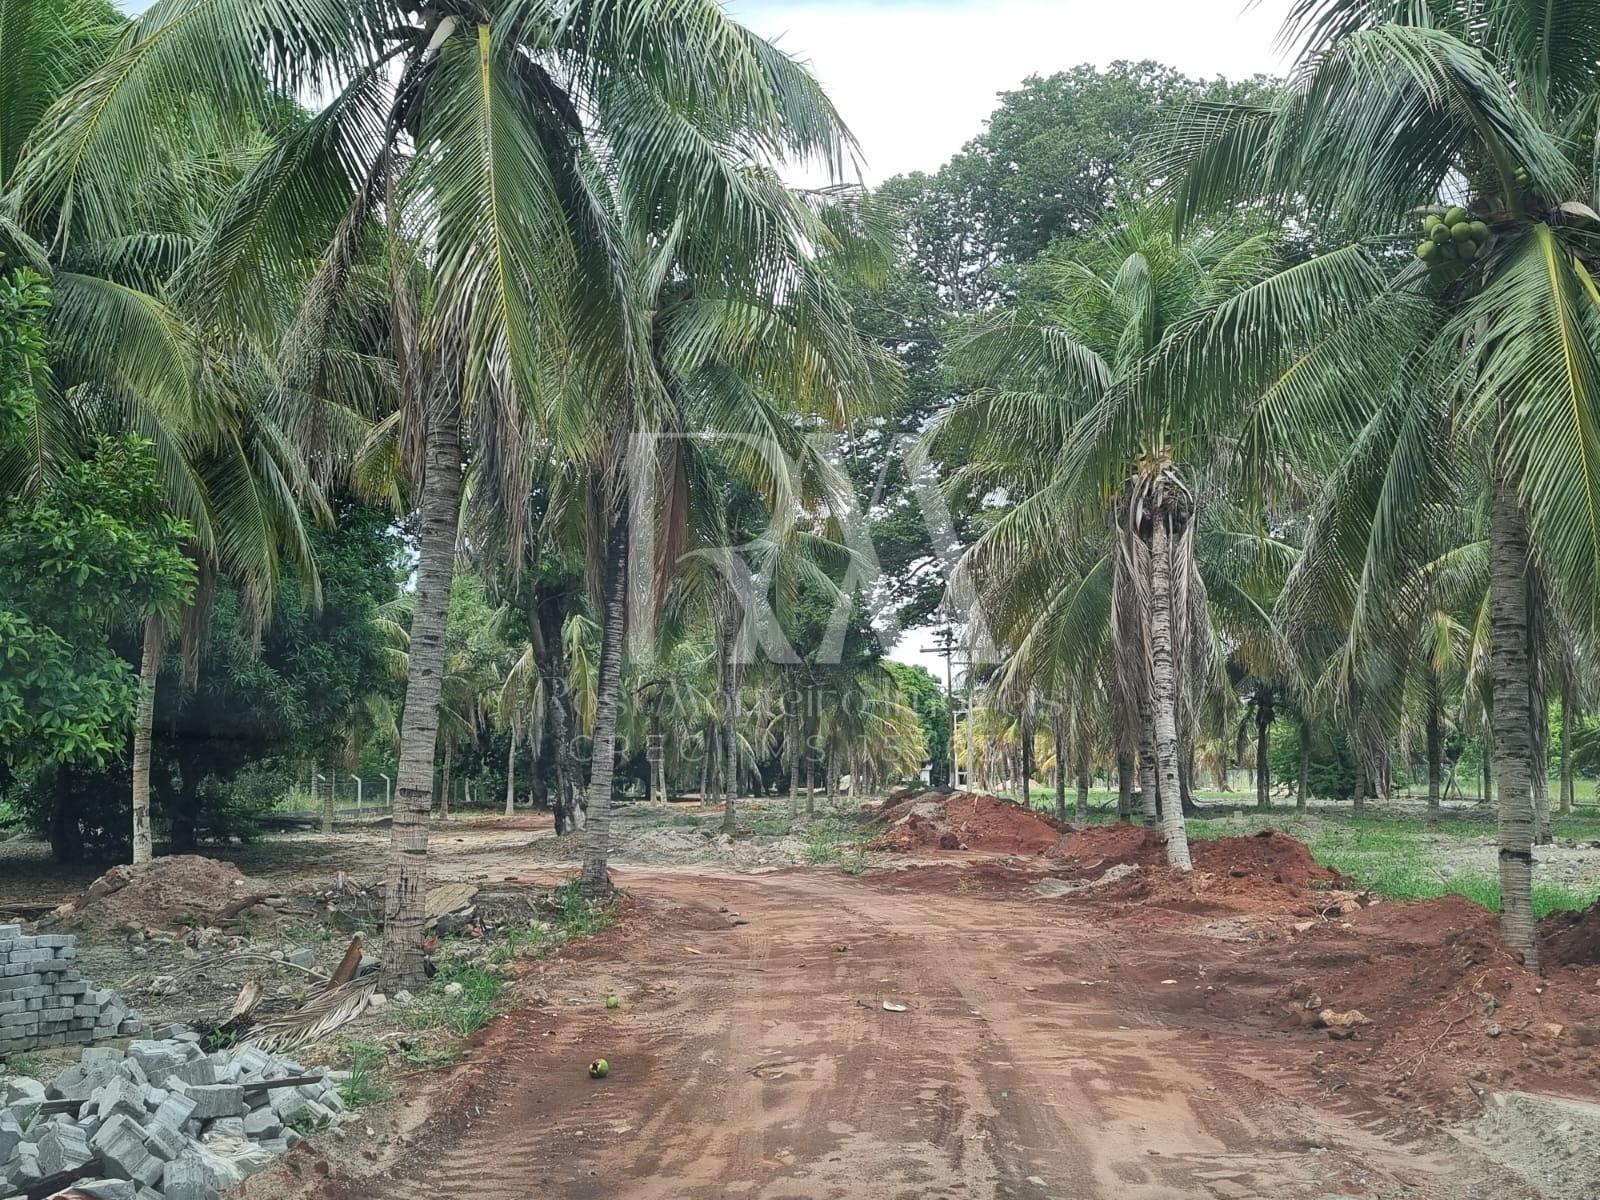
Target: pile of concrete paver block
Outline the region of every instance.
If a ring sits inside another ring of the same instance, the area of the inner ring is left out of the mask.
[[[157,1039],[132,1041],[127,1048],[89,1047],[48,1085],[23,1077],[0,1077],[0,1198],[26,1194],[44,1181],[75,1174],[73,1190],[104,1200],[211,1200],[291,1149],[309,1131],[337,1123],[345,1108],[338,1088],[349,1074],[331,1071],[312,1081],[268,1088],[263,1084],[307,1075],[301,1064],[246,1046],[206,1053],[199,1034],[170,1027]]]
[[[138,1034],[143,1022],[113,990],[95,987],[80,977],[74,965],[76,950],[72,934],[24,935],[16,924],[0,924],[0,1056],[66,1043],[88,1044],[96,1040]]]

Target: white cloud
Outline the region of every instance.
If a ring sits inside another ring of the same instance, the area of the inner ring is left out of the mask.
[[[1000,91],[1014,88],[1029,74],[1047,74],[1087,62],[1102,67],[1118,59],[1159,61],[1192,75],[1240,77],[1286,69],[1273,44],[1288,0],[1266,0],[1245,8],[1249,0],[1114,0],[1110,3],[1051,3],[1046,0],[841,0],[791,4],[760,0],[734,0],[730,10],[745,24],[811,65],[864,148],[868,183],[913,169],[934,170],[980,130]]]

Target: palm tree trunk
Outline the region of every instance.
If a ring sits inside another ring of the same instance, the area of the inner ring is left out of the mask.
[[[1086,829],[1088,822],[1088,800],[1090,781],[1088,750],[1086,742],[1080,739],[1078,750],[1076,784],[1076,824],[1079,829]]]
[[[451,771],[453,751],[453,745],[447,741],[444,752],[443,761],[443,776],[440,806],[440,819],[448,819],[450,815],[451,787],[452,786]]]
[[[1271,805],[1270,731],[1274,714],[1270,690],[1264,689],[1257,696],[1256,716],[1257,730],[1256,761],[1256,778],[1257,806],[1259,810],[1268,811]]]
[[[401,750],[393,808],[386,884],[381,987],[387,992],[420,987],[424,980],[423,948],[428,841],[448,605],[455,555],[460,482],[459,411],[434,411],[428,420],[426,470],[421,491],[416,594],[410,636],[408,681],[402,719]]]
[[[1195,751],[1192,742],[1186,740],[1179,758],[1179,775],[1180,797],[1183,812],[1186,817],[1198,815],[1199,810],[1194,798],[1193,785]]]
[[[805,767],[806,816],[812,819],[815,815],[815,760],[811,752],[810,745],[808,740]]]
[[[1058,716],[1053,722],[1054,745],[1056,762],[1055,795],[1055,813],[1057,820],[1065,824],[1068,818],[1066,802],[1066,749],[1062,718]]]
[[[1158,795],[1159,785],[1155,744],[1155,728],[1152,706],[1141,699],[1140,708],[1141,725],[1138,770],[1141,793],[1141,816],[1146,841],[1153,841],[1157,833],[1159,813]]]
[[[739,610],[732,596],[727,596],[724,601],[725,611],[722,615],[721,634],[722,667],[724,692],[723,696],[726,788],[722,832],[731,835],[737,831],[736,801],[739,791],[739,757],[738,734],[741,674],[736,641],[739,630]]]
[[[531,724],[528,735],[529,779],[528,806],[530,811],[535,809],[541,797],[543,772],[542,771],[542,750],[543,730],[540,722],[535,721]]]
[[[801,763],[801,750],[799,733],[800,725],[798,713],[791,709],[787,715],[785,740],[789,758],[788,800],[790,816],[795,817],[798,812],[798,794]]]
[[[515,806],[515,769],[516,751],[518,736],[518,727],[517,722],[513,721],[510,726],[510,740],[507,761],[507,773],[505,797],[505,816],[514,816]]]
[[[731,834],[737,830],[736,801],[739,791],[739,764],[737,714],[738,705],[737,684],[730,687],[725,700],[728,717],[724,730],[724,809],[721,827],[723,832]],[[734,672],[730,665],[730,678]]]
[[[712,760],[716,743],[713,723],[708,719],[704,727],[699,794],[700,805],[705,807],[708,797],[708,790],[710,785]]]
[[[1572,767],[1572,712],[1573,698],[1570,678],[1564,682],[1562,703],[1560,789],[1559,807],[1562,814],[1569,814],[1572,810],[1574,795],[1574,773]]]
[[[1437,825],[1440,818],[1442,775],[1442,735],[1439,691],[1436,681],[1430,681],[1426,717],[1426,736],[1428,763],[1427,823],[1431,826]]]
[[[594,734],[580,891],[591,899],[608,897],[614,891],[608,872],[610,808],[625,631],[625,613],[628,566],[628,503],[619,498],[607,535],[602,581],[602,634]]]
[[[538,655],[546,692],[556,778],[555,821],[557,834],[569,833],[582,828],[584,812],[579,800],[578,775],[570,733],[576,726],[566,672],[564,644],[562,638],[565,609],[560,591],[553,591],[538,597],[536,622],[539,633]]]
[[[1131,754],[1119,750],[1117,757],[1118,795],[1117,814],[1119,822],[1131,822],[1133,763]]]
[[[1167,838],[1168,863],[1184,871],[1192,868],[1181,804],[1177,763],[1178,745],[1175,665],[1172,641],[1172,606],[1173,600],[1170,513],[1164,506],[1156,510],[1152,520],[1152,613],[1151,626],[1153,714],[1157,770],[1163,803],[1163,822]]]
[[[1494,729],[1494,697],[1492,684],[1484,695],[1484,722],[1482,736],[1482,770],[1481,799],[1484,804],[1493,803],[1495,798],[1494,785],[1495,774]]]
[[[1537,684],[1538,672],[1536,668],[1530,670],[1530,677],[1536,680],[1529,693],[1529,725],[1532,747],[1532,757],[1530,765],[1536,826],[1536,845],[1549,845],[1554,841],[1548,792],[1548,705],[1542,690]],[[1537,646],[1530,635],[1530,664],[1536,661]],[[1534,609],[1530,598],[1530,613]]]
[[[1528,648],[1527,574],[1530,548],[1527,530],[1511,483],[1496,471],[1490,513],[1491,586],[1491,670],[1495,695],[1502,701],[1495,705],[1493,722],[1495,758],[1500,798],[1498,829],[1502,942],[1522,954],[1529,970],[1537,970],[1532,894],[1534,811],[1532,783],[1533,742],[1529,706],[1514,701],[1531,693]]]
[[[150,786],[155,697],[165,630],[160,617],[150,616],[144,625],[140,672],[140,689],[133,743],[132,786],[132,861],[137,866],[153,859],[153,841],[151,829],[151,797]]]
[[[1302,719],[1298,731],[1298,769],[1296,806],[1298,811],[1304,812],[1307,806],[1309,795],[1309,774],[1311,733],[1309,721]]]
[[[1021,777],[1022,806],[1031,809],[1032,738],[1032,732],[1030,724],[1024,716],[1019,722],[1019,772]]]

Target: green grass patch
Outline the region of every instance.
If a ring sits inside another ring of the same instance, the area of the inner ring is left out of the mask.
[[[0,1059],[0,1074],[40,1078],[43,1067],[43,1060],[35,1053],[23,1051],[15,1053]]]
[[[557,910],[556,925],[567,939],[594,936],[608,928],[616,920],[617,904],[595,905],[585,898],[575,880],[556,889],[550,897]]]
[[[721,808],[713,810],[701,809],[697,806],[679,803],[665,808],[654,806],[631,806],[614,811],[613,820],[618,823],[625,823],[631,828],[697,827],[708,820],[721,820]]]
[[[794,820],[783,812],[776,812],[768,810],[740,820],[741,828],[756,835],[777,837],[787,835],[791,830]]]
[[[549,915],[546,919],[533,921],[525,925],[508,927],[487,954],[491,962],[506,963],[525,956],[542,958],[567,941],[599,934],[613,923],[617,914],[617,904],[594,905],[582,895],[575,881],[555,889],[541,906]]]
[[[441,964],[435,976],[402,1010],[406,1027],[420,1033],[444,1029],[462,1039],[485,1027],[500,1010],[505,984],[499,975],[480,965],[461,960],[446,960]],[[461,985],[458,993],[452,984]]]
[[[461,1058],[461,1044],[454,1040],[440,1038],[414,1040],[401,1051],[401,1058],[408,1066],[425,1070],[431,1070],[450,1065]]]
[[[849,874],[860,875],[866,868],[865,847],[870,835],[869,828],[856,821],[850,821],[835,817],[823,817],[807,825],[804,831],[807,863],[818,866],[835,866]]]
[[[1445,871],[1426,840],[1428,832],[1422,821],[1354,817],[1316,822],[1315,827],[1297,831],[1286,821],[1287,831],[1302,837],[1317,861],[1351,877],[1362,888],[1391,900],[1418,900],[1458,894],[1496,913],[1501,908],[1499,882],[1492,874],[1476,871]],[[1600,894],[1600,885],[1578,887],[1536,880],[1533,891],[1534,916],[1539,920],[1557,910],[1579,910],[1589,907]],[[1433,834],[1487,836],[1493,828],[1466,822],[1442,822]]]
[[[347,1108],[356,1109],[387,1101],[394,1093],[383,1075],[382,1068],[387,1059],[387,1053],[382,1045],[370,1039],[348,1039],[340,1044],[340,1052],[351,1075],[340,1087],[340,1095]]]

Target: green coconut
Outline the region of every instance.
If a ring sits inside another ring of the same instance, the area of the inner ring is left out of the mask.
[[[1443,219],[1445,224],[1452,227],[1461,222],[1466,218],[1466,213],[1460,206],[1453,206],[1447,210]]]
[[[1490,231],[1488,226],[1484,221],[1478,220],[1469,222],[1472,232],[1473,239],[1481,243],[1486,240],[1489,236]]]
[[[617,1009],[620,1005],[620,998],[615,994],[611,994],[606,997],[605,1006],[608,1009]]]
[[[1432,229],[1430,236],[1434,242],[1442,245],[1448,243],[1451,239],[1452,235],[1449,227],[1442,223]]]
[[[1437,258],[1439,254],[1439,245],[1431,240],[1424,240],[1416,247],[1416,257],[1424,262],[1428,262]]]
[[[1450,233],[1453,240],[1459,243],[1472,240],[1473,234],[1471,224],[1464,221],[1453,223],[1450,229]]]
[[[1423,224],[1424,230],[1430,233],[1435,228],[1443,224],[1442,220],[1438,214],[1430,213],[1424,217]]]
[[[1478,250],[1478,243],[1471,241],[1462,242],[1458,247],[1458,252],[1461,259],[1465,261],[1471,261],[1477,256]]]
[[[609,1072],[609,1064],[606,1059],[601,1058],[593,1061],[588,1068],[588,1073],[591,1078],[598,1079],[605,1078]]]

